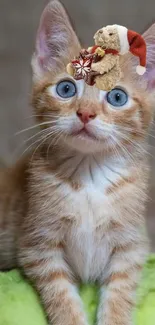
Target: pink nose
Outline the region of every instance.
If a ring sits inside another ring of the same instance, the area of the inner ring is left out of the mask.
[[[97,114],[88,111],[84,111],[78,110],[77,113],[77,115],[81,121],[85,124],[89,122],[90,120],[95,119],[96,115]]]

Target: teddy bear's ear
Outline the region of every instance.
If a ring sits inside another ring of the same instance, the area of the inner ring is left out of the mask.
[[[32,67],[34,75],[34,79],[39,78],[47,71],[52,71],[58,68],[59,65],[66,65],[73,57],[79,53],[80,49],[80,45],[77,37],[71,25],[70,21],[66,12],[62,4],[57,0],[51,0],[44,10],[41,17],[36,40],[35,52],[32,59]]]
[[[147,48],[147,52],[146,67],[146,72],[144,75],[145,79],[147,80],[148,88],[153,89],[155,89],[155,22],[148,30],[147,29],[143,35],[143,36],[145,40]]]

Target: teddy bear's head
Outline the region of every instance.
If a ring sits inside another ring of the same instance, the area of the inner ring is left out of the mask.
[[[100,46],[106,49],[113,49],[119,51],[120,51],[120,41],[118,31],[115,25],[110,25],[105,27],[104,27],[100,29],[96,32],[94,36],[95,44],[96,45]]]

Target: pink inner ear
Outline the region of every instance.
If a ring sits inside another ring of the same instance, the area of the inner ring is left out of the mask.
[[[52,7],[50,2],[44,10],[40,21],[40,25],[38,30],[36,44],[36,53],[38,62],[41,68],[47,68],[48,64],[49,64],[49,60],[52,60],[53,52],[52,54],[53,47],[56,47],[53,41],[55,37],[55,36],[52,32],[52,26],[53,24],[57,25],[59,20],[58,18],[55,11],[54,10],[54,6],[52,10]],[[55,2],[53,0],[53,7]]]
[[[147,77],[148,85],[148,87],[151,91],[151,89],[155,89],[155,68],[153,69],[148,70],[147,74],[146,72],[147,76],[145,77]]]
[[[37,38],[37,43],[36,50],[39,63],[41,67],[43,67],[45,63],[45,62],[49,56],[50,52],[49,54],[49,49],[47,43],[47,36],[45,32],[45,29],[41,30],[39,30]]]
[[[39,28],[38,30],[36,44],[36,52],[38,60],[39,65],[43,68],[47,63],[48,60],[50,56],[49,40],[51,27],[51,19],[52,11],[51,13],[48,9],[48,7],[46,7],[42,15]]]
[[[56,0],[51,0],[44,10],[40,20],[40,23],[37,35],[35,53],[33,57],[32,63],[33,69],[35,76],[39,76],[43,73],[55,69],[61,65],[66,65],[67,60],[69,55],[73,57],[72,51],[73,53],[79,51],[80,45],[76,36],[71,26],[67,15],[63,7],[60,2]]]
[[[151,44],[148,44],[147,49],[147,59],[146,70],[146,74],[144,74],[144,76],[147,80],[148,84],[148,88],[151,89],[155,89],[155,44],[152,42],[154,41],[153,39]]]

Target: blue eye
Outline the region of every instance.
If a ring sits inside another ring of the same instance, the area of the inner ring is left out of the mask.
[[[76,87],[74,83],[68,80],[64,80],[57,84],[56,91],[59,96],[63,98],[70,98],[74,96],[75,96],[76,92]]]
[[[128,100],[128,96],[126,92],[123,90],[119,88],[114,88],[114,89],[107,93],[107,98],[108,104],[109,102],[112,106],[119,107],[120,107],[126,104]]]

